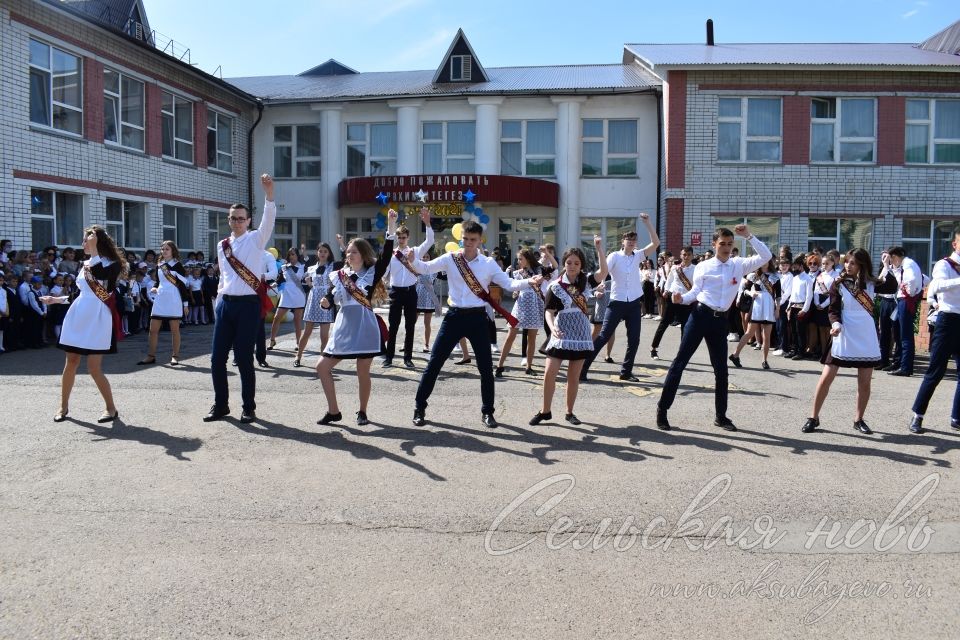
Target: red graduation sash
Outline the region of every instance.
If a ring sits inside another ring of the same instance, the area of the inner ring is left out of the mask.
[[[760,275],[760,280],[766,291],[773,297],[774,295],[774,289],[772,285],[769,280],[769,277],[765,274]]]
[[[688,291],[692,289],[692,284],[691,282],[684,272],[682,266],[677,266],[677,276],[681,283]]]
[[[179,280],[176,276],[172,274],[170,269],[167,263],[163,263],[161,266],[161,271],[167,280],[173,285],[179,289]]]
[[[262,278],[258,278],[249,268],[233,255],[232,249],[230,245],[229,238],[225,238],[221,243],[221,247],[226,258],[229,264],[245,283],[258,295],[261,305],[261,318],[265,317],[269,311],[273,310],[273,303],[267,294],[267,287],[265,282]]]
[[[490,305],[498,313],[503,316],[512,327],[517,326],[518,320],[492,298],[479,282],[462,253],[454,253],[452,256],[454,263],[464,281],[473,293],[479,298]]]
[[[124,339],[124,335],[120,318],[116,304],[116,295],[112,292],[108,292],[104,286],[95,278],[88,267],[84,266],[83,269],[85,279],[88,285],[94,293],[107,307],[111,312],[112,329],[116,341],[120,341]]]
[[[420,274],[413,268],[405,254],[398,248],[394,253],[394,257],[412,274],[417,278]]]
[[[845,278],[841,281],[842,284],[864,309],[869,315],[873,316],[874,310],[874,305],[873,300],[863,289],[854,286],[854,280]]]
[[[371,301],[356,285],[352,278],[346,274],[345,269],[340,269],[337,273],[339,281],[347,292],[356,302],[372,312],[373,308]],[[381,317],[373,312],[378,324],[382,344],[385,344],[389,335],[389,331],[385,323]]]
[[[588,315],[587,302],[585,297],[582,292],[577,289],[574,285],[560,281],[559,284],[563,289],[571,298],[578,308],[586,315]]]

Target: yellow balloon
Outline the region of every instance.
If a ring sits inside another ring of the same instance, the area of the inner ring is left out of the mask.
[[[445,250],[448,252],[455,252],[460,248],[457,242],[449,241],[451,242],[446,243],[445,246]]]
[[[462,239],[462,224],[457,222],[452,228],[452,235],[454,239],[458,241]]]
[[[268,249],[268,251],[276,260],[279,256],[279,253],[277,249],[273,247],[272,247]]]

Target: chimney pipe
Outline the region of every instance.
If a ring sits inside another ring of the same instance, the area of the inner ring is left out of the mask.
[[[711,18],[706,21],[706,42],[707,46],[714,46],[714,33],[713,22]]]

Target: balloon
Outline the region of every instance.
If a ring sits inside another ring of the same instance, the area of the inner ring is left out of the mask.
[[[461,240],[462,234],[462,224],[457,222],[452,228],[452,235],[455,240]]]
[[[475,207],[473,211],[472,210],[473,215],[479,217],[485,214],[481,207]]]
[[[386,225],[385,221],[381,218],[377,217],[375,221],[375,225],[377,229],[384,229]]]
[[[457,242],[450,241],[445,244],[445,250],[450,253],[455,252],[460,248]]]
[[[278,250],[274,247],[268,248],[268,252],[275,258],[273,259],[277,259],[279,258],[279,254]]]
[[[487,225],[490,221],[490,219],[488,215],[484,214],[480,216],[479,217],[479,222],[483,225]]]
[[[476,208],[474,204],[470,203],[465,206],[464,209],[466,212],[473,213],[475,209]]]

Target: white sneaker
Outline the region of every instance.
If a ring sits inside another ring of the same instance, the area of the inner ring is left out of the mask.
[[[497,345],[493,344],[491,346],[491,352],[494,353],[499,353],[500,351]]]
[[[657,316],[653,316],[652,319],[657,321],[661,320],[661,316],[659,315],[655,315]]]
[[[738,334],[733,333],[729,333],[727,336],[726,340],[729,342],[739,342],[739,336],[736,335]]]
[[[458,354],[462,353],[462,351],[458,344],[452,351],[453,354]]]
[[[783,354],[783,350],[781,349],[777,349],[772,352],[771,351],[771,355],[778,356],[782,356]]]

